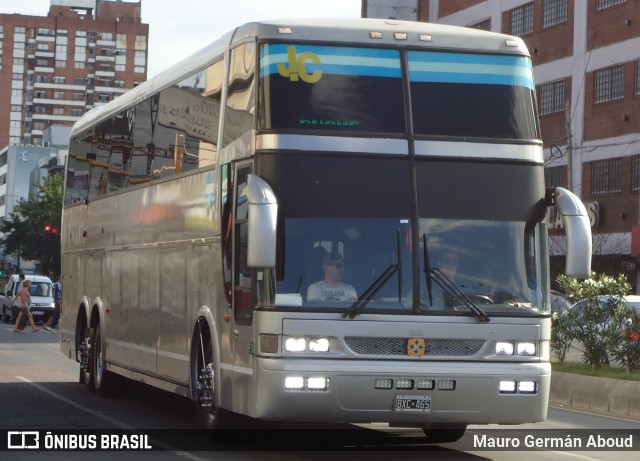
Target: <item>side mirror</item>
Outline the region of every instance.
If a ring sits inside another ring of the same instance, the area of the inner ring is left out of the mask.
[[[275,266],[276,260],[276,233],[278,204],[271,187],[257,175],[249,174],[247,180],[246,193],[248,204],[248,234],[247,263],[250,268],[271,268]]]
[[[586,209],[578,197],[568,190],[563,188],[557,187],[554,193],[554,202],[556,209],[561,216],[566,234],[566,275],[578,278],[588,278],[590,274],[592,250],[592,240],[590,222]]]

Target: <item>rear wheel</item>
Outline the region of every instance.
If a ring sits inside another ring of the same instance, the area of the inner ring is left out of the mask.
[[[93,348],[93,339],[95,335],[94,329],[91,328],[86,331],[86,335],[80,347],[80,374],[81,380],[86,386],[89,391],[94,392],[96,391],[95,382],[94,368],[93,361],[94,357]]]
[[[454,442],[462,438],[466,430],[467,426],[466,424],[446,424],[431,424],[427,426],[421,426],[422,429],[427,439],[427,443],[437,444]]]

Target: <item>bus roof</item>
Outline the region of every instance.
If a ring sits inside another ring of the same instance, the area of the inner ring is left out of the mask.
[[[82,116],[74,125],[71,132],[71,137],[76,136],[95,124],[107,119],[144,100],[153,94],[177,82],[215,62],[228,47],[256,38],[260,40],[278,40],[300,42],[309,41],[336,44],[363,45],[389,47],[404,47],[441,50],[452,50],[510,54],[530,56],[526,46],[521,38],[470,28],[421,22],[366,18],[354,19],[291,19],[275,20],[247,23],[225,34],[217,40],[107,104],[93,108]]]

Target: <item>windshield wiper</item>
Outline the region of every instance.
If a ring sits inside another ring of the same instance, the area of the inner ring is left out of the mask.
[[[429,300],[429,304],[432,308],[433,305],[432,290],[432,278],[430,265],[429,260],[429,254],[427,244],[426,233],[423,233],[423,248],[424,270]]]
[[[351,319],[355,318],[366,306],[376,294],[397,271],[398,273],[398,301],[401,302],[402,294],[402,274],[401,270],[403,265],[402,260],[402,256],[400,240],[400,230],[398,227],[397,232],[397,262],[390,265],[365,291],[343,314],[343,318],[349,317]]]
[[[490,322],[490,317],[484,311],[477,306],[469,296],[465,293],[438,268],[429,269],[433,279],[446,293],[461,300],[466,307],[482,322]]]
[[[468,295],[464,292],[438,268],[430,268],[429,261],[426,233],[423,233],[423,248],[424,270],[428,292],[430,306],[433,306],[432,293],[432,282],[435,281],[438,286],[448,295],[456,297],[461,300],[470,311],[482,322],[490,322],[490,317],[483,310],[478,307]]]

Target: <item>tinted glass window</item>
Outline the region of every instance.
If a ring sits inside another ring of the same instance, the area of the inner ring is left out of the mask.
[[[259,129],[311,130],[322,132],[359,132],[400,133],[405,131],[405,121],[403,105],[403,94],[399,51],[393,50],[285,44],[267,44],[260,49],[261,105]]]
[[[418,134],[437,136],[524,140],[541,139],[537,124],[531,63],[528,58],[516,56],[478,55],[471,54],[415,51],[408,54],[414,130]]]

